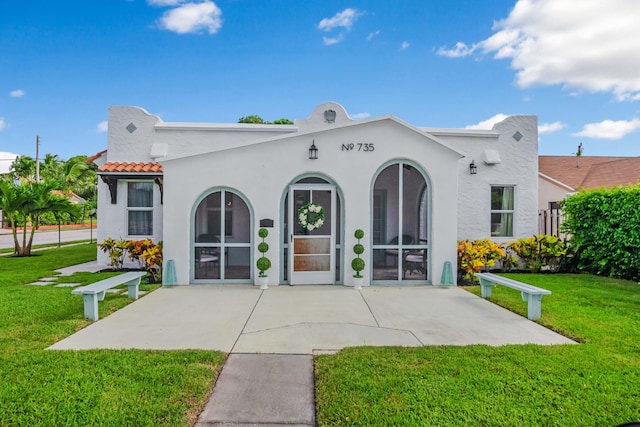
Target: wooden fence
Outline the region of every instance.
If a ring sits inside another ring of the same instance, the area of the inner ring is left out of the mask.
[[[561,209],[540,209],[538,215],[538,233],[543,234],[552,235],[560,238],[563,240],[565,240],[566,235],[560,231],[560,227],[563,221],[564,217],[563,213]]]

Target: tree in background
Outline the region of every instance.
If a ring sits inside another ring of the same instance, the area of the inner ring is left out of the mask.
[[[281,118],[276,120],[272,122],[264,121],[260,116],[256,115],[251,115],[242,117],[238,121],[238,123],[259,124],[269,124],[286,125],[290,125],[295,123],[290,120],[285,118]]]
[[[15,180],[19,180],[21,182],[33,182],[35,179],[36,167],[36,163],[34,159],[29,156],[19,156],[12,163],[10,167],[10,173]]]
[[[95,204],[96,194],[97,165],[87,163],[87,156],[83,155],[75,156],[65,161],[60,159],[58,155],[46,154],[44,158],[40,163],[40,180],[48,183],[52,185],[52,189],[61,191],[68,196],[74,193],[86,200]],[[35,182],[36,164],[35,160],[28,156],[20,156],[11,164],[10,173],[13,179],[18,180],[22,183],[29,182]]]

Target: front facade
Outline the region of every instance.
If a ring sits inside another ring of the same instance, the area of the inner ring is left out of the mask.
[[[488,131],[417,128],[390,115],[361,121],[351,119],[341,105],[329,102],[317,106],[308,119],[298,119],[294,125],[167,123],[137,107],[110,107],[108,149],[94,161],[100,166],[98,242],[107,238],[163,240],[164,258],[175,263],[178,284],[219,283],[255,283],[260,227],[268,228],[269,284],[353,284],[352,264],[355,229],[364,229],[365,284],[440,284],[450,265],[456,267],[456,244],[459,239],[491,238],[500,242],[534,234],[537,229],[537,122],[535,116],[511,116]],[[311,228],[299,220],[309,203],[323,208],[324,221]],[[99,263],[108,264],[105,254],[98,252]]]

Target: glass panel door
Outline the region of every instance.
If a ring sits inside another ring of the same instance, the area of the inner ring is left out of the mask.
[[[335,226],[336,196],[334,187],[329,185],[292,185],[289,191],[289,223],[291,227],[290,236],[289,266],[290,270],[289,281],[291,285],[302,284],[335,284]],[[320,206],[322,212],[316,212]]]

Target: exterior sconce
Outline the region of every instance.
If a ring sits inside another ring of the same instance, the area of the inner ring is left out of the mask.
[[[318,149],[315,145],[315,143],[313,140],[312,144],[309,149],[309,159],[310,159],[314,160],[318,158]]]
[[[472,159],[472,161],[469,165],[469,170],[471,175],[473,175],[477,174],[477,166],[476,166],[474,161]]]

